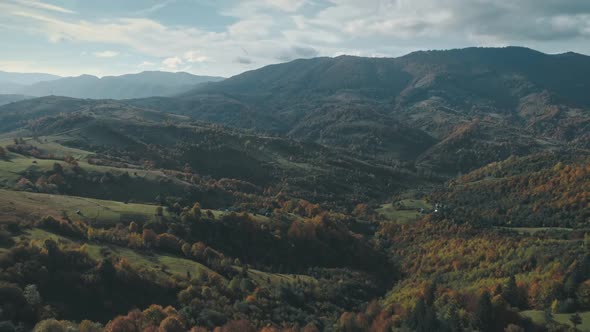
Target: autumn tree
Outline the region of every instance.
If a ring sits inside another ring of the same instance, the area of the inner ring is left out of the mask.
[[[138,232],[139,228],[138,224],[134,221],[132,221],[129,225],[129,232],[136,233]]]
[[[157,243],[160,248],[173,252],[178,252],[179,248],[179,241],[177,237],[171,234],[167,233],[164,233],[157,236]]]
[[[100,324],[92,322],[88,320],[84,320],[78,325],[79,332],[101,332],[102,328]]]
[[[149,248],[154,247],[157,243],[158,236],[153,230],[149,229],[144,229],[142,235],[143,242],[146,247]]]
[[[67,323],[62,321],[58,321],[54,319],[48,319],[46,320],[40,321],[40,322],[36,324],[33,330],[33,332],[66,332],[70,330],[68,325]]]
[[[163,308],[159,305],[153,304],[143,311],[143,314],[145,318],[149,323],[150,324],[155,326],[159,326],[160,324],[166,317],[167,316]]]
[[[191,245],[188,243],[183,243],[183,246],[182,244],[181,249],[183,253],[186,257],[190,257],[191,255]]]
[[[126,317],[120,316],[109,322],[106,326],[104,330],[106,332],[139,332],[133,321]]]
[[[161,332],[182,332],[186,331],[186,330],[183,324],[177,317],[171,316],[166,318],[160,323],[159,330]]]

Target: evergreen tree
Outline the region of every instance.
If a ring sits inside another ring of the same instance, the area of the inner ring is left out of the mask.
[[[492,303],[490,294],[486,291],[480,296],[477,307],[475,315],[475,324],[481,331],[485,332],[494,330],[494,311]]]
[[[582,323],[582,319],[578,312],[574,313],[576,314],[571,315],[569,319],[572,324],[573,325],[575,330],[577,330],[577,326],[581,324]]]

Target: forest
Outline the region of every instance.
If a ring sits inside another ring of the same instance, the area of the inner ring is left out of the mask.
[[[179,96],[121,100],[93,100],[51,96],[19,100],[0,106],[0,332],[35,331],[179,332],[184,331],[246,332],[469,331],[495,332],[590,331],[590,159],[588,102],[574,81],[564,79],[567,91],[538,73],[540,67],[555,70],[565,63],[563,58],[516,48],[421,52],[394,59],[343,57],[300,60],[264,68],[202,86]],[[573,57],[564,74],[590,69],[588,59]],[[530,58],[529,67],[516,60]]]

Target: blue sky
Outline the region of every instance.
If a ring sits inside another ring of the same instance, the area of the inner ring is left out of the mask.
[[[301,58],[347,54],[363,56],[399,56],[416,50],[453,48],[473,46],[498,46],[515,45],[526,46],[550,53],[573,51],[590,55],[590,1],[586,0],[245,0],[241,1],[173,0],[162,1],[140,0],[0,0],[0,38],[3,46],[0,55],[0,70],[23,72],[44,72],[67,76],[85,74],[104,76],[152,70],[185,71],[196,74],[230,76],[266,65]]]

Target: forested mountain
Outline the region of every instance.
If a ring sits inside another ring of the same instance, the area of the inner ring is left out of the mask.
[[[385,158],[417,159],[423,164],[448,174],[468,171],[515,154],[520,155],[547,149],[557,145],[571,145],[587,148],[590,129],[590,101],[586,93],[590,71],[590,57],[573,53],[550,55],[524,48],[511,47],[499,49],[475,48],[458,50],[416,52],[400,58],[363,58],[347,56],[298,60],[284,64],[273,65],[241,74],[218,83],[207,84],[176,98],[153,98],[129,101],[139,106],[188,115],[196,119],[215,122],[242,128],[250,128],[283,134],[293,138],[338,146]],[[449,151],[459,151],[459,156],[449,157]]]
[[[148,73],[110,78],[80,77],[35,84],[40,90],[58,82],[72,93],[92,89],[94,94],[138,95],[133,99],[84,99],[56,96],[19,100],[20,96],[8,96],[0,109],[0,331],[30,330],[39,331],[306,331],[446,331],[564,331],[589,328],[590,316],[590,117],[590,58],[577,54],[548,55],[525,48],[509,47],[416,52],[399,58],[366,58],[346,56],[300,60],[269,66],[217,82],[197,83],[200,78],[181,74]],[[155,96],[182,87],[182,93],[167,97]]]

